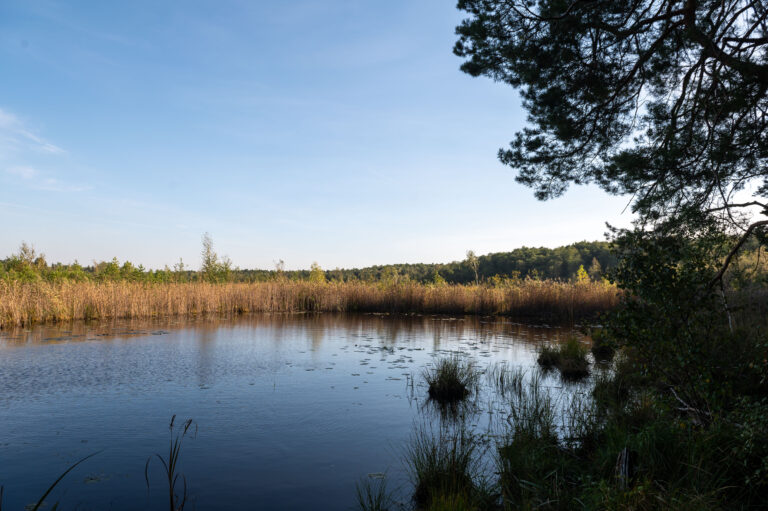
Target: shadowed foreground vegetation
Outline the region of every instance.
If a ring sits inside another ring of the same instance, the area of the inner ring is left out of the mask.
[[[768,491],[766,457],[764,402],[757,410],[748,405],[748,397],[711,404],[722,416],[685,406],[680,397],[664,388],[643,369],[650,361],[635,350],[624,348],[611,365],[598,368],[595,379],[569,395],[559,388],[546,385],[540,372],[533,371],[528,378],[522,369],[499,365],[487,367],[488,388],[495,390],[487,410],[496,421],[488,429],[476,427],[477,417],[465,412],[453,419],[417,426],[403,453],[411,484],[399,505],[382,481],[369,482],[367,500],[358,499],[361,511],[406,509],[424,511],[588,510],[638,510],[763,509]],[[764,385],[759,367],[741,374],[740,383],[752,385],[754,394]],[[575,349],[567,343],[552,351],[560,356]],[[748,360],[758,353],[749,350],[732,358]],[[724,371],[738,371],[739,361],[733,360]]]
[[[527,279],[511,285],[493,287],[481,286],[446,285],[346,283],[278,282],[244,284],[177,283],[159,284],[128,282],[39,282],[0,281],[0,329],[40,323],[79,320],[162,317],[209,314],[236,314],[252,312],[361,312],[507,315],[551,318],[565,321],[589,317],[612,308],[618,303],[617,291],[614,286],[599,282],[570,283]]]

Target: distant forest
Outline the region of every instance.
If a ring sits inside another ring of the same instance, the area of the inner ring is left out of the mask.
[[[181,261],[172,268],[149,270],[130,262],[110,261],[94,262],[90,265],[49,263],[29,245],[23,243],[18,253],[0,261],[0,279],[29,281],[44,280],[96,280],[123,280],[157,282],[183,282],[203,280],[234,282],[261,282],[279,279],[306,280],[385,282],[391,283],[402,282],[468,284],[476,281],[492,284],[510,280],[526,278],[572,280],[582,266],[593,280],[601,279],[604,271],[616,264],[616,259],[610,252],[609,243],[584,241],[553,249],[521,247],[510,252],[493,253],[476,257],[470,252],[465,260],[442,264],[398,264],[373,266],[364,268],[323,270],[316,264],[309,270],[285,271],[281,263],[271,270],[253,270],[234,268],[226,257],[223,262],[207,247],[208,255],[215,270],[203,268],[199,271],[189,268]]]
[[[583,241],[569,245],[555,248],[544,248],[522,247],[509,252],[492,253],[485,255],[477,256],[477,279],[481,282],[491,282],[495,280],[525,278],[571,280],[582,266],[595,279],[602,277],[604,271],[616,264],[616,258],[611,254],[608,242],[592,241]],[[430,264],[424,263],[380,265],[362,268],[325,270],[325,275],[328,280],[337,280],[388,281],[405,279],[421,283],[432,283],[438,281],[455,284],[467,284],[475,282],[476,276],[472,261],[468,259],[442,264]],[[245,270],[241,272],[256,281],[275,273]],[[310,277],[310,270],[284,272],[289,278],[304,279]]]

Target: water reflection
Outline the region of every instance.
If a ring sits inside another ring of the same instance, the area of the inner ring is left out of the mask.
[[[436,408],[429,400],[420,372],[436,359],[456,352],[474,360],[485,370],[495,363],[524,368],[534,367],[536,345],[565,338],[569,332],[544,326],[534,327],[492,318],[423,316],[274,314],[223,318],[176,318],[168,320],[81,323],[0,332],[0,483],[6,487],[5,504],[8,509],[22,509],[58,476],[57,470],[98,449],[104,452],[67,477],[65,503],[96,509],[162,509],[164,504],[147,499],[142,470],[148,454],[164,449],[170,415],[194,418],[200,429],[196,439],[186,444],[182,468],[190,484],[190,497],[198,509],[231,509],[252,501],[260,509],[347,509],[353,504],[355,483],[363,473],[387,473],[395,486],[407,487],[402,461],[402,447],[410,436],[415,422],[459,422],[487,429],[497,406],[488,385],[455,409]],[[551,387],[562,386],[554,376],[547,381]]]

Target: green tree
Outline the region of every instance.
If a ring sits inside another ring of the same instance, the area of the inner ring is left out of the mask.
[[[201,253],[202,264],[200,272],[202,279],[208,282],[227,282],[232,280],[233,271],[238,271],[233,266],[232,262],[228,256],[220,258],[213,247],[213,242],[210,234],[206,232],[202,237],[202,243],[203,247]]]
[[[33,245],[22,242],[19,248],[18,254],[18,258],[21,263],[25,265],[30,266],[34,265],[36,258],[36,252]]]
[[[431,280],[434,285],[441,286],[446,284],[446,280],[442,277],[437,269],[434,269],[433,275]]]
[[[478,274],[479,262],[477,255],[471,250],[466,251],[466,262],[467,264],[474,274],[474,281],[476,285],[479,284],[479,272]]]
[[[280,259],[278,261],[274,261],[275,272],[276,280],[281,281],[286,280],[285,273],[285,264],[284,260]]]
[[[576,273],[576,282],[579,284],[585,284],[589,282],[590,280],[589,275],[586,270],[585,270],[583,265],[580,265]]]
[[[207,232],[202,235],[202,247],[201,256],[202,262],[200,271],[204,280],[211,282],[215,282],[218,280],[219,266],[219,258],[213,247],[213,241],[211,235]]]
[[[602,277],[602,267],[599,261],[596,257],[593,257],[591,264],[588,271],[589,277],[594,281],[600,281]]]
[[[313,283],[325,283],[326,281],[325,273],[317,262],[312,262],[310,269],[309,281]]]
[[[753,304],[749,297],[734,305],[725,285],[728,265],[752,235],[765,247],[767,222],[756,215],[768,213],[768,9],[765,0],[459,0],[458,6],[470,15],[457,29],[456,55],[466,58],[461,69],[474,76],[486,76],[519,89],[531,121],[498,156],[517,171],[517,181],[532,187],[537,198],[548,199],[564,193],[570,184],[596,184],[609,193],[629,196],[637,219],[633,229],[612,230],[619,263],[610,276],[624,292],[624,303],[607,326],[610,337],[630,346],[622,375],[634,377],[623,394],[637,397],[641,390],[654,401],[653,427],[696,425],[684,440],[689,453],[705,444],[707,451],[724,453],[715,464],[724,476],[710,490],[729,488],[723,496],[724,508],[761,506],[768,489],[768,422],[766,353],[765,332],[753,324],[765,323],[765,317],[733,318]],[[721,470],[722,460],[735,455],[740,461]],[[689,465],[691,481],[705,472]],[[700,487],[683,489],[700,496]],[[620,406],[631,406],[631,398],[624,398]],[[753,197],[741,197],[749,189]]]
[[[183,282],[187,280],[186,272],[187,270],[182,258],[180,257],[178,262],[174,264],[173,269],[173,280],[176,282]]]
[[[561,195],[569,184],[596,183],[609,193],[630,195],[641,227],[663,227],[670,231],[691,234],[691,228],[702,229],[701,218],[719,221],[721,228],[739,226],[753,233],[768,225],[768,221],[753,221],[750,208],[766,208],[768,191],[768,117],[768,28],[765,0],[640,0],[636,1],[492,0],[459,0],[458,7],[471,15],[457,29],[456,54],[466,58],[461,69],[474,76],[483,75],[519,88],[532,125],[517,133],[508,149],[499,150],[500,160],[518,170],[517,180],[534,188],[537,197],[544,199]],[[737,192],[754,183],[758,200],[737,200]]]
[[[381,282],[388,285],[394,285],[398,283],[400,279],[400,274],[397,268],[393,266],[386,266],[381,270],[380,279]]]

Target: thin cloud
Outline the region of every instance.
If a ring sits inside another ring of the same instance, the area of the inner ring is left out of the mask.
[[[39,190],[58,192],[81,192],[91,190],[92,186],[64,183],[57,179],[53,178],[46,178],[32,186]]]
[[[26,183],[27,187],[37,190],[57,192],[81,192],[91,190],[92,186],[86,185],[67,183],[52,177],[48,177],[38,170],[28,166],[14,166],[6,169],[6,174],[20,178],[22,182]]]
[[[33,132],[15,115],[0,108],[0,138],[10,147],[16,149],[26,149],[51,154],[60,154],[65,152],[63,149],[47,141]]]
[[[80,192],[92,189],[91,186],[73,183],[54,177],[54,173],[39,170],[36,165],[30,163],[40,159],[40,152],[45,154],[46,158],[51,156],[56,157],[65,151],[35,133],[17,116],[6,110],[0,109],[0,159],[5,165],[5,174],[12,177],[29,189],[56,192]],[[49,163],[45,166],[52,165],[57,163]]]
[[[14,175],[26,180],[30,180],[34,178],[39,175],[39,171],[31,167],[23,166],[15,166],[7,169],[6,172],[9,174]]]

